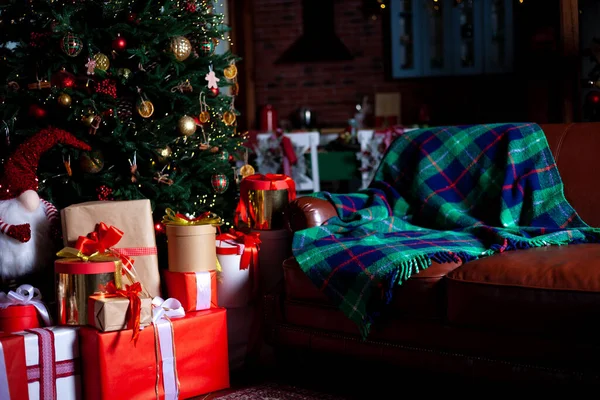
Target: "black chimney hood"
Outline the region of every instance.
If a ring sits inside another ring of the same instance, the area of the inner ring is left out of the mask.
[[[334,0],[302,0],[303,12],[303,35],[286,50],[283,54],[276,62],[276,64],[282,64],[304,62],[337,61],[349,60],[353,59],[352,54],[335,33],[334,4]]]

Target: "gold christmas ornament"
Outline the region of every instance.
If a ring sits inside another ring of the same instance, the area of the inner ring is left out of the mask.
[[[83,116],[81,121],[87,126],[91,126],[94,120],[96,114],[90,113],[87,115]]]
[[[200,123],[207,123],[210,119],[210,113],[207,111],[202,111],[199,115],[199,119]]]
[[[98,173],[103,169],[104,165],[104,159],[103,154],[99,151],[94,151],[82,154],[80,158],[80,166],[83,171],[89,173]]]
[[[142,100],[137,106],[136,108],[140,116],[144,118],[148,118],[152,116],[154,112],[154,106],[152,102],[148,100]]]
[[[61,106],[68,107],[72,104],[72,100],[71,96],[65,93],[61,93],[58,97],[58,102]]]
[[[236,119],[236,117],[234,113],[230,111],[225,111],[223,114],[222,118],[224,123],[229,126],[231,126],[235,123]]]
[[[243,177],[241,178],[245,178],[254,174],[255,174],[255,170],[254,169],[251,165],[248,164],[241,166],[239,174]]]
[[[185,136],[190,136],[194,134],[196,130],[196,123],[194,119],[192,117],[188,116],[184,116],[178,120],[178,128],[181,134]]]
[[[227,79],[232,80],[236,78],[238,73],[236,65],[232,63],[231,65],[224,69],[224,75]]]
[[[157,150],[158,156],[158,162],[162,164],[163,164],[168,161],[168,160],[172,155],[172,149],[168,145],[163,148],[161,148]]]
[[[93,57],[93,58],[96,62],[95,68],[103,71],[107,71],[109,69],[110,65],[110,59],[105,54],[101,53],[96,53]]]
[[[131,70],[127,68],[119,68],[117,71],[117,75],[122,78],[126,80],[131,76]]]
[[[167,146],[164,148],[159,150],[159,155],[162,157],[170,157],[172,154],[172,149],[168,146]]]
[[[186,37],[182,36],[178,36],[171,39],[170,46],[170,50],[178,61],[183,61],[187,59],[191,53],[192,49],[192,46],[190,42]]]

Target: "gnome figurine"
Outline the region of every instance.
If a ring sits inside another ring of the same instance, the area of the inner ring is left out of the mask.
[[[83,150],[91,150],[88,145],[80,141],[68,132],[54,128],[46,128],[19,145],[13,155],[5,162],[3,174],[0,178],[0,279],[7,280],[22,277],[49,265],[54,255],[54,242],[51,236],[52,230],[56,225],[59,216],[56,209],[52,204],[38,196],[38,180],[36,174],[39,161],[42,154],[58,143],[64,144]]]

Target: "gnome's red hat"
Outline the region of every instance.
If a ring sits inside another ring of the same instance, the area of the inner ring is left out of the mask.
[[[7,200],[17,197],[27,190],[32,190],[37,191],[38,187],[37,170],[38,165],[41,155],[58,143],[65,144],[83,150],[91,150],[90,146],[77,139],[71,134],[63,130],[51,127],[42,130],[18,146],[13,155],[9,157],[5,164],[3,176],[0,179],[0,200]]]

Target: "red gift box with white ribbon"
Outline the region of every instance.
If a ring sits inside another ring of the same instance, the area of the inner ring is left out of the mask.
[[[80,332],[85,400],[178,399],[190,398],[229,387],[229,372],[227,338],[226,309],[217,308],[185,314],[179,302],[168,298],[163,307],[154,307],[153,312],[154,324],[141,331],[135,345],[131,340],[131,330],[112,332],[102,332],[90,327],[81,327]],[[165,310],[157,314],[156,308]]]
[[[0,336],[0,399],[13,400],[27,399],[32,400],[81,400],[80,384],[79,345],[77,328],[67,327],[52,327],[50,328],[38,328],[10,335]]]
[[[177,298],[186,312],[193,311],[198,311],[218,307],[217,296],[217,275],[216,271],[189,272],[175,272],[163,270],[163,278],[167,289],[167,293],[169,297]]]

